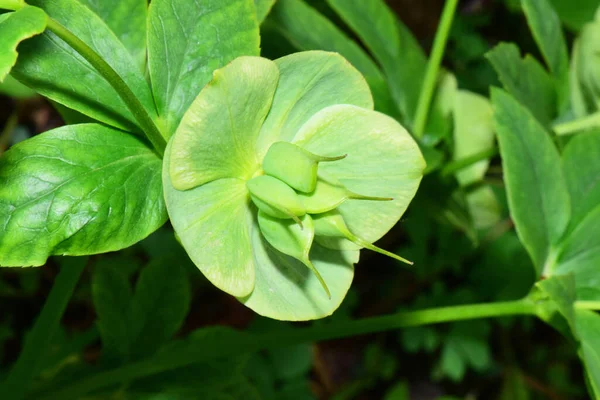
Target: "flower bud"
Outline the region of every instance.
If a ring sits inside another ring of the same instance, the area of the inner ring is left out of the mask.
[[[264,158],[262,167],[266,174],[279,179],[298,191],[308,193],[312,192],[315,188],[317,180],[317,175],[318,163],[324,161],[334,161],[342,159],[347,155],[336,157],[324,157],[313,154],[294,144],[287,142],[276,142],[271,145]]]
[[[293,219],[300,225],[302,225],[298,217],[305,215],[306,211],[300,199],[294,190],[286,184],[278,179],[267,175],[263,175],[251,179],[245,184],[250,192],[252,200],[259,209],[265,213],[273,217],[283,219]]]

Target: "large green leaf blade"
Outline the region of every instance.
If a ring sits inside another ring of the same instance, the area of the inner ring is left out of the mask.
[[[146,25],[148,4],[148,0],[131,0],[109,1],[87,0],[79,0],[103,19],[108,26],[122,42],[141,69],[145,66],[146,58]]]
[[[376,241],[395,225],[405,211],[416,192],[425,167],[425,163],[417,144],[403,127],[393,119],[381,113],[349,105],[335,105],[327,108],[318,113],[305,124],[294,139],[295,143],[309,151],[327,156],[335,154],[349,154],[343,160],[319,164],[319,173],[336,179],[353,192],[369,196],[392,197],[393,201],[348,200],[341,204],[338,208],[351,232],[370,242]]]
[[[0,83],[4,80],[16,62],[18,57],[17,48],[20,42],[31,37],[42,33],[45,29],[47,21],[47,15],[40,9],[36,7],[26,6],[17,11],[0,15],[0,36],[2,40],[0,44]]]
[[[373,109],[373,101],[368,85],[360,73],[346,60],[338,54],[320,51],[308,51],[290,55],[275,60],[280,72],[280,78],[270,111],[261,129],[256,148],[259,159],[263,158],[271,144],[277,141],[291,141],[305,122],[319,111],[331,105],[340,104],[350,104],[369,109]]]
[[[492,101],[495,111],[495,123],[503,164],[504,174],[510,210],[520,238],[530,255],[538,272],[541,273],[547,261],[552,268],[552,251],[561,238],[570,218],[569,196],[558,153],[547,132],[519,102],[502,90],[496,89],[492,93]]]
[[[48,31],[20,45],[20,57],[12,73],[15,78],[50,99],[109,125],[128,130],[141,132],[136,120],[114,89],[86,60],[67,44],[52,33]],[[140,70],[133,61],[128,51],[104,22],[89,9],[76,0],[32,0],[28,3],[41,7],[50,16],[69,30],[101,56],[120,76],[134,93],[151,116],[155,116],[155,108],[150,89]]]
[[[555,78],[558,90],[560,111],[564,111],[564,109],[567,105],[569,89],[569,59],[566,41],[563,33],[561,23],[557,14],[548,0],[522,0],[523,9],[527,18],[528,24],[550,70]]]
[[[557,107],[557,93],[552,79],[540,64],[531,55],[521,59],[519,49],[513,44],[501,43],[492,50],[486,56],[498,74],[501,82],[506,90],[532,112],[543,125],[548,126],[555,116]]]
[[[392,94],[402,115],[405,122],[410,126],[413,122],[426,68],[427,60],[423,51],[411,33],[396,17],[383,0],[327,0],[328,3],[356,33],[381,65],[390,84]]]
[[[153,92],[159,114],[169,135],[173,134],[185,112],[199,92],[212,79],[212,72],[238,57],[243,55],[254,56],[259,55],[259,33],[253,0],[205,0],[200,2],[184,0],[153,0],[149,10],[148,43],[148,60]]]
[[[376,109],[389,114],[396,112],[385,78],[379,68],[366,52],[331,21],[301,0],[280,0],[274,8],[270,18],[288,40],[301,50],[325,50],[339,53],[364,75],[373,93]]]
[[[10,149],[0,160],[0,224],[3,228],[0,232],[0,266],[42,266],[50,255],[83,255],[114,251],[130,246],[144,238],[162,225],[167,219],[160,178],[161,159],[141,141],[120,131],[96,124],[82,124],[55,129],[19,144]]]
[[[575,31],[579,31],[586,23],[592,21],[595,13],[600,6],[600,0],[578,0],[575,4],[570,0],[550,0],[553,6],[560,18],[566,26]]]
[[[263,22],[271,10],[273,6],[276,2],[276,0],[254,0],[254,2],[256,10],[257,19],[259,24]]]

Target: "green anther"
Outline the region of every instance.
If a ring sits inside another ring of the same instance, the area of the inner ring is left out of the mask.
[[[315,275],[321,284],[328,297],[331,298],[331,294],[324,280],[309,258],[309,253],[314,237],[314,228],[312,219],[307,213],[301,219],[304,230],[291,221],[274,218],[261,210],[258,214],[258,221],[261,232],[268,243],[280,252],[298,260],[308,267]]]
[[[313,216],[315,235],[328,237],[345,238],[360,246],[390,257],[407,264],[413,265],[413,262],[407,260],[397,255],[380,248],[364,240],[350,232],[341,215],[338,211],[333,210],[326,213]]]
[[[281,219],[293,219],[302,227],[301,219],[297,218],[305,215],[306,211],[300,199],[294,190],[286,184],[278,179],[266,175],[262,175],[251,179],[246,183],[247,187],[250,192],[252,200],[259,209],[270,216]]]
[[[317,183],[317,171],[319,162],[340,160],[346,157],[345,155],[334,157],[326,157],[313,154],[294,144],[287,142],[275,142],[270,147],[264,158],[262,167],[266,174],[278,178],[293,188],[301,192],[309,193],[313,191]]]
[[[348,199],[372,200],[377,201],[387,201],[394,200],[391,198],[377,197],[361,195],[348,190],[343,184],[333,178],[327,177],[319,176],[313,193],[297,193],[306,208],[306,212],[312,214],[320,214],[334,209]]]

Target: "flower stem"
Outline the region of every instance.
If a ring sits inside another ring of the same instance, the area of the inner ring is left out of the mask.
[[[5,398],[13,400],[22,400],[33,379],[40,371],[41,363],[57,331],[63,314],[87,262],[87,257],[66,258],[47,299],[35,323],[24,344],[23,349],[17,361],[10,372],[0,391]]]
[[[491,158],[498,154],[498,149],[494,147],[474,154],[470,156],[457,160],[453,161],[449,163],[442,169],[441,174],[442,176],[446,177],[451,175],[462,169],[466,168],[480,161],[486,160]]]
[[[444,7],[439,25],[434,40],[432,52],[429,59],[423,84],[418,101],[413,130],[416,138],[422,138],[427,120],[430,106],[432,100],[441,63],[445,50],[448,37],[458,3],[458,0],[447,0]]]
[[[139,124],[145,134],[161,157],[163,156],[166,146],[166,142],[160,130],[137,97],[114,69],[100,56],[90,47],[57,21],[49,17],[47,25],[48,29],[68,44],[90,63],[108,82],[115,90],[127,106]]]
[[[454,306],[400,313],[351,321],[322,324],[305,328],[299,328],[274,332],[251,333],[228,330],[217,335],[208,335],[199,349],[194,350],[187,346],[183,346],[177,351],[173,351],[159,359],[153,358],[100,373],[77,381],[54,392],[40,390],[30,398],[38,400],[53,400],[82,397],[87,393],[126,382],[198,363],[209,362],[215,359],[232,357],[269,348],[282,347],[300,343],[334,339],[424,325],[481,318],[515,315],[535,315],[537,310],[536,305],[530,300],[526,298],[516,301]]]
[[[600,128],[600,112],[597,112],[581,118],[566,122],[555,125],[553,129],[558,136],[565,135],[575,133],[586,129],[593,128]]]

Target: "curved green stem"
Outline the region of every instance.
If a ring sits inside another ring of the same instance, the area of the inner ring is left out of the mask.
[[[17,361],[11,370],[6,381],[0,389],[0,393],[8,399],[17,400],[24,398],[27,390],[30,386],[33,379],[39,372],[41,362],[58,329],[62,316],[71,297],[87,262],[87,257],[68,258],[62,266],[43,308],[24,344],[23,349]]]
[[[591,128],[600,128],[600,112],[596,112],[585,117],[562,123],[555,125],[553,129],[557,135],[565,135],[575,133],[578,131],[580,131]]]
[[[447,0],[444,8],[434,41],[433,46],[419,98],[416,111],[413,130],[416,138],[422,138],[427,120],[428,115],[440,68],[450,30],[454,17],[458,2],[458,0]]]
[[[114,69],[90,47],[57,21],[49,17],[47,25],[48,29],[68,44],[90,63],[109,83],[115,90],[127,106],[158,153],[162,156],[166,147],[166,142],[163,136],[153,120],[137,97]]]
[[[87,393],[126,382],[183,367],[196,363],[208,362],[218,358],[227,358],[268,348],[281,347],[302,343],[334,339],[424,325],[481,318],[515,315],[535,315],[537,310],[535,303],[526,298],[522,300],[496,303],[454,306],[400,313],[351,321],[326,324],[275,332],[251,333],[228,330],[219,335],[207,336],[216,342],[212,344],[204,343],[200,351],[193,351],[185,346],[178,351],[173,351],[158,359],[150,359],[103,372],[93,376],[79,380],[50,393],[42,389],[30,397],[37,400],[53,400],[82,397]]]
[[[486,160],[492,158],[498,154],[498,149],[494,147],[490,149],[485,150],[464,158],[450,162],[441,170],[441,175],[445,177],[452,175],[458,171],[462,169],[466,168],[480,161]]]

